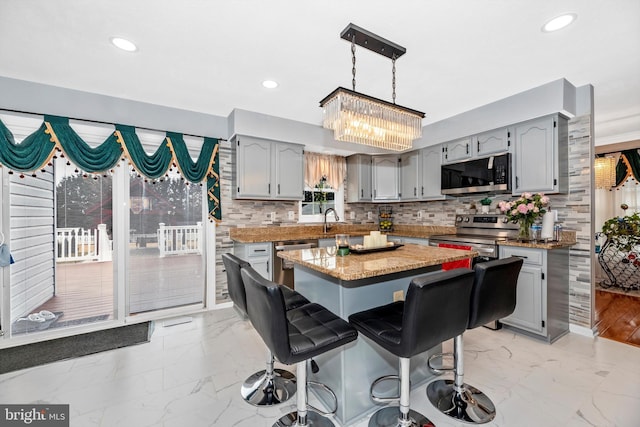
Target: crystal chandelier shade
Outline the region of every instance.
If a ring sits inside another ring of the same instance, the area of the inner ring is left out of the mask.
[[[614,157],[597,157],[594,162],[595,185],[596,189],[610,189],[616,184],[616,162]]]
[[[324,113],[323,127],[333,130],[335,140],[357,143],[395,151],[403,151],[411,148],[413,140],[420,138],[422,134],[422,113],[411,110],[342,88],[338,88],[320,103]]]

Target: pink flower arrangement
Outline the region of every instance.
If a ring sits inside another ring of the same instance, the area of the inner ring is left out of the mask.
[[[506,216],[508,220],[515,223],[518,222],[524,222],[530,225],[539,217],[544,214],[549,203],[549,198],[541,193],[534,194],[526,192],[521,195],[521,197],[513,201],[503,201],[499,202],[498,207]]]

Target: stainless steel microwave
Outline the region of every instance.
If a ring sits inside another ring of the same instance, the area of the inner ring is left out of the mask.
[[[494,193],[511,193],[511,153],[502,154],[478,159],[471,159],[464,161],[443,165],[441,167],[441,193],[447,195],[465,195],[471,193],[493,192]]]

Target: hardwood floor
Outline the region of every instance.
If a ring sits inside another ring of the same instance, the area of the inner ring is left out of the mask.
[[[611,292],[600,290],[596,290],[595,309],[595,321],[600,336],[606,338],[640,347],[640,297]]]

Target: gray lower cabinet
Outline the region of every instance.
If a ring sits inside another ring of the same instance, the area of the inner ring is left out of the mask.
[[[232,162],[236,168],[232,176],[233,197],[237,199],[299,200],[303,198],[304,183],[304,154],[302,145],[281,142],[246,136],[236,135],[232,141]]]
[[[272,281],[272,242],[262,242],[260,243],[234,243],[234,254],[238,257],[250,263],[253,268],[265,278]]]
[[[501,246],[499,251],[501,259],[513,256],[521,257],[524,261],[518,280],[517,289],[517,299],[515,311],[509,316],[500,320],[503,324],[531,335],[540,337],[551,343],[569,331],[568,310],[569,281],[568,249],[558,249],[550,250],[519,247]]]

